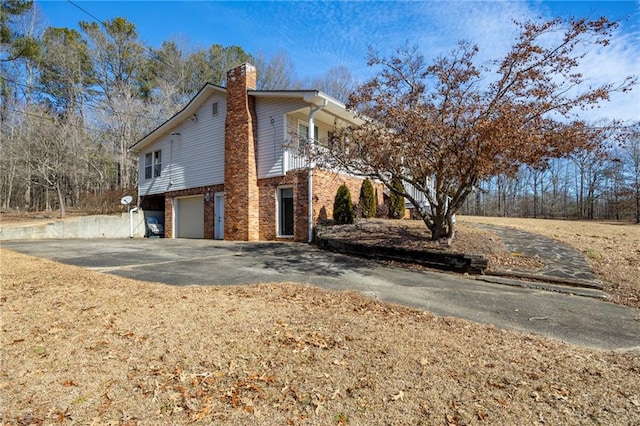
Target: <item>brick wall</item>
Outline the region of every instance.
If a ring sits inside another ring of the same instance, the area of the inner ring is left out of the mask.
[[[258,227],[258,234],[256,240],[275,240],[292,241],[290,237],[282,238],[277,237],[277,191],[279,187],[290,186],[294,188],[294,241],[304,242],[308,241],[308,170],[294,170],[289,172],[284,176],[257,180],[258,201],[254,215],[257,219]],[[358,202],[358,198],[363,179],[316,169],[313,175],[313,212],[314,224],[320,221],[332,218],[333,202],[337,189],[342,183],[346,183],[349,188],[354,204]],[[225,185],[214,185],[175,191],[165,193],[165,238],[173,238],[173,200],[177,197],[204,195],[204,239],[214,239],[214,221],[215,215],[214,194],[225,191]],[[229,210],[228,189],[225,193],[225,227],[227,215],[235,214],[235,210]],[[378,205],[383,202],[383,189],[381,185],[374,185],[378,199]],[[225,228],[225,239],[232,239]]]
[[[227,111],[225,127],[225,239],[234,240],[254,241],[259,239],[259,194],[257,180],[256,152],[254,135],[256,130],[255,107],[255,99],[248,95],[247,89],[255,89],[256,83],[256,71],[254,66],[245,63],[227,73]]]
[[[260,240],[291,240],[291,238],[278,238],[277,233],[278,220],[277,213],[277,193],[278,187],[289,186],[294,187],[294,241],[308,242],[308,170],[292,170],[285,176],[258,180],[259,192],[260,232],[259,236]],[[342,183],[346,183],[351,193],[354,204],[358,202],[359,192],[363,179],[316,169],[313,175],[313,220],[314,224],[321,220],[332,219],[334,198],[338,188]],[[375,185],[378,205],[383,203],[383,186],[379,184]]]
[[[259,204],[260,218],[260,240],[280,240],[291,241],[290,237],[280,238],[277,235],[278,230],[277,205],[278,201],[277,196],[278,187],[287,186],[292,186],[294,189],[294,241],[307,241],[308,237],[307,211],[307,173],[305,170],[289,171],[285,176],[258,180],[258,184],[260,191],[260,200]]]
[[[314,221],[320,221],[333,218],[333,204],[338,187],[343,184],[346,184],[350,192],[353,204],[357,204],[359,199],[360,189],[364,179],[360,178],[323,170],[315,170],[313,177],[313,197]],[[383,203],[383,184],[373,184],[378,206]]]

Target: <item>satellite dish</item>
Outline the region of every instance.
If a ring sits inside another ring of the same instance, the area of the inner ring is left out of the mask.
[[[121,204],[125,205],[129,205],[132,201],[133,200],[132,196],[128,195],[127,195],[121,198]]]

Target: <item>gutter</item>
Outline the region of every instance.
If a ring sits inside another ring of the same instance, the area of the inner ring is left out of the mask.
[[[308,241],[310,244],[313,240],[313,166],[309,159],[308,174]],[[316,142],[314,138],[314,113],[328,105],[328,101],[325,97],[322,104],[318,106],[310,106],[310,109],[308,123],[308,140]]]

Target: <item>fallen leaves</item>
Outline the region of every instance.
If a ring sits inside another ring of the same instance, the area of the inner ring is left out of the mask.
[[[64,423],[131,425],[141,422],[159,424],[412,424],[425,423],[474,424],[524,424],[543,418],[549,424],[568,424],[567,419],[588,418],[605,423],[632,423],[640,420],[639,395],[640,359],[637,355],[603,353],[576,348],[529,335],[525,336],[452,318],[438,318],[424,312],[386,303],[351,292],[335,293],[293,284],[211,288],[180,288],[137,282],[60,265],[3,251],[16,271],[11,280],[3,280],[3,292],[7,301],[2,310],[2,367],[0,371],[0,417],[11,424],[53,424],[63,419]],[[26,280],[37,294],[22,292]],[[54,303],[63,293],[66,303]],[[59,276],[53,283],[45,276]]]
[[[404,392],[401,390],[391,396],[391,400],[394,401],[403,401],[404,399]]]

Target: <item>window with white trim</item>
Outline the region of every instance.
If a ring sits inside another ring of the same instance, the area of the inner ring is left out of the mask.
[[[153,177],[161,177],[162,155],[160,150],[145,154],[144,165],[144,173],[145,179],[150,179]]]
[[[145,155],[145,159],[144,163],[145,167],[145,171],[144,176],[145,174],[145,179],[149,179],[152,178],[152,153],[146,153]]]

